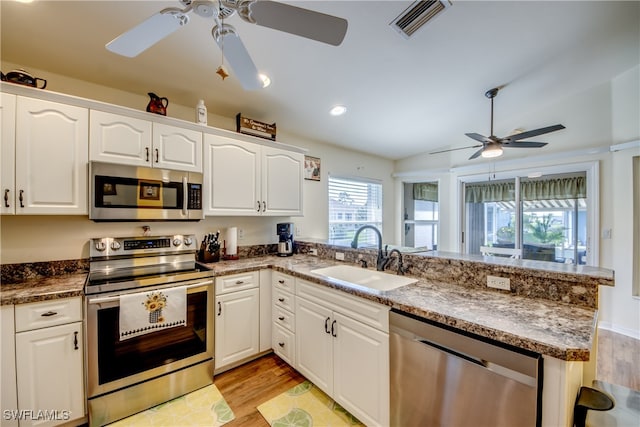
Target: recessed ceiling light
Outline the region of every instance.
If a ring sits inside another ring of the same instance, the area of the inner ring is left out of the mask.
[[[334,116],[338,116],[342,115],[346,113],[347,109],[345,106],[341,105],[336,105],[330,110],[330,114]]]
[[[259,78],[262,82],[262,87],[264,88],[268,87],[271,83],[271,81],[269,77],[267,75],[263,74],[258,74]]]

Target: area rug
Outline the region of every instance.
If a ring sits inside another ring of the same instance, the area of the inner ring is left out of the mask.
[[[236,417],[215,385],[211,385],[190,393],[121,420],[109,425],[111,427],[170,427],[197,426],[218,427],[227,423]]]
[[[260,405],[256,408],[272,427],[310,427],[364,426],[357,419],[310,382],[306,381]]]

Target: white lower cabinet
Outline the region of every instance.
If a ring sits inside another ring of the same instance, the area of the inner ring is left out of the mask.
[[[277,271],[272,273],[272,316],[273,320],[272,329],[272,348],[275,353],[291,366],[296,367],[295,352],[296,345],[295,326],[295,278]]]
[[[260,305],[259,272],[254,272],[225,276],[216,278],[216,293],[214,310],[216,310],[215,325],[215,358],[214,365],[217,372],[224,368],[232,367],[234,363],[242,361],[260,352]]]
[[[0,349],[0,378],[2,378],[0,393],[0,408],[3,414],[1,426],[11,427],[18,426],[18,419],[5,416],[6,411],[14,411],[18,409],[17,400],[16,367],[15,366],[15,338],[14,315],[14,305],[4,305],[0,307],[1,346]]]
[[[388,324],[388,308],[383,306],[325,288],[302,280],[297,280],[296,285],[295,313],[296,347],[296,369],[365,424],[371,426],[387,426],[389,422],[389,347]]]
[[[83,328],[81,298],[74,298],[17,305],[15,309],[15,327],[16,371],[18,408],[23,415],[19,422],[19,426],[52,426],[83,418],[85,414],[85,401],[83,371]]]

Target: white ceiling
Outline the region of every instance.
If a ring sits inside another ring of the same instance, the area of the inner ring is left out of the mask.
[[[475,144],[463,134],[467,131],[489,135],[490,104],[483,94],[492,87],[505,85],[496,99],[495,135],[504,136],[516,127],[527,130],[554,124],[536,122],[535,116],[508,129],[501,126],[511,115],[521,118],[553,102],[602,83],[640,63],[640,2],[636,1],[540,1],[458,1],[406,41],[387,25],[413,2],[406,1],[300,1],[288,3],[348,19],[349,25],[344,42],[336,47],[250,24],[234,16],[225,21],[235,26],[258,69],[272,77],[272,86],[259,91],[244,91],[232,75],[223,82],[215,73],[222,56],[210,33],[213,22],[192,14],[189,24],[135,58],[125,58],[106,51],[104,44],[165,7],[180,7],[179,1],[36,1],[30,4],[1,0],[1,52],[2,60],[140,94],[152,91],[176,104],[195,107],[197,100],[203,97],[210,113],[233,118],[239,111],[245,116],[270,123],[276,121],[279,131],[395,159],[399,159],[445,147],[461,147]],[[335,104],[345,104],[349,111],[342,117],[331,117],[327,111]],[[551,141],[553,134],[533,139]]]

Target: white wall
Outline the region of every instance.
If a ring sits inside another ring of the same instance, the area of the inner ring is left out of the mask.
[[[382,181],[384,196],[384,212],[385,224],[383,232],[389,242],[393,239],[394,207],[394,188],[392,176],[393,161],[366,154],[345,150],[333,145],[303,139],[286,133],[286,123],[278,124],[278,142],[306,148],[311,156],[321,158],[321,182],[304,180],[304,217],[211,217],[196,223],[170,222],[150,222],[153,234],[196,233],[199,239],[204,234],[235,225],[243,229],[244,237],[238,241],[239,245],[277,243],[276,222],[294,222],[304,237],[327,238],[328,208],[326,192],[327,174],[366,177]],[[84,216],[0,216],[0,262],[4,264],[26,262],[88,258],[88,238],[106,236],[130,236],[141,235],[143,223],[95,223]],[[146,93],[134,94],[70,78],[43,70],[28,68],[31,73],[38,76],[46,76],[48,83],[47,90],[68,94],[137,109],[144,111],[149,99]],[[193,122],[195,118],[195,106],[184,106],[169,104],[167,116]],[[225,117],[209,114],[208,119],[209,126],[235,131],[235,117]],[[19,64],[3,62],[2,69],[22,68]]]
[[[610,81],[571,96],[557,103],[531,113],[541,125],[559,123],[565,124],[566,129],[539,139],[550,143],[544,149],[526,150],[505,149],[505,155],[495,162],[481,159],[467,161],[473,150],[456,151],[442,155],[424,154],[396,161],[396,181],[415,181],[425,178],[440,178],[442,200],[440,204],[441,232],[439,249],[459,251],[459,216],[457,194],[457,178],[465,175],[485,173],[488,179],[493,172],[517,170],[562,164],[598,161],[600,176],[599,235],[594,237],[599,239],[599,265],[615,271],[616,284],[614,288],[601,287],[600,314],[601,325],[640,339],[640,300],[632,296],[632,268],[633,264],[631,235],[633,214],[631,192],[633,156],[640,156],[640,148],[635,147],[616,153],[607,152],[609,146],[640,139],[640,66],[636,66]],[[612,239],[600,239],[604,229],[612,229]],[[581,149],[583,154],[571,156],[565,154]],[[600,150],[600,154],[589,154],[589,149]],[[397,201],[396,208],[400,213],[400,205]],[[516,128],[516,119],[511,125]]]

